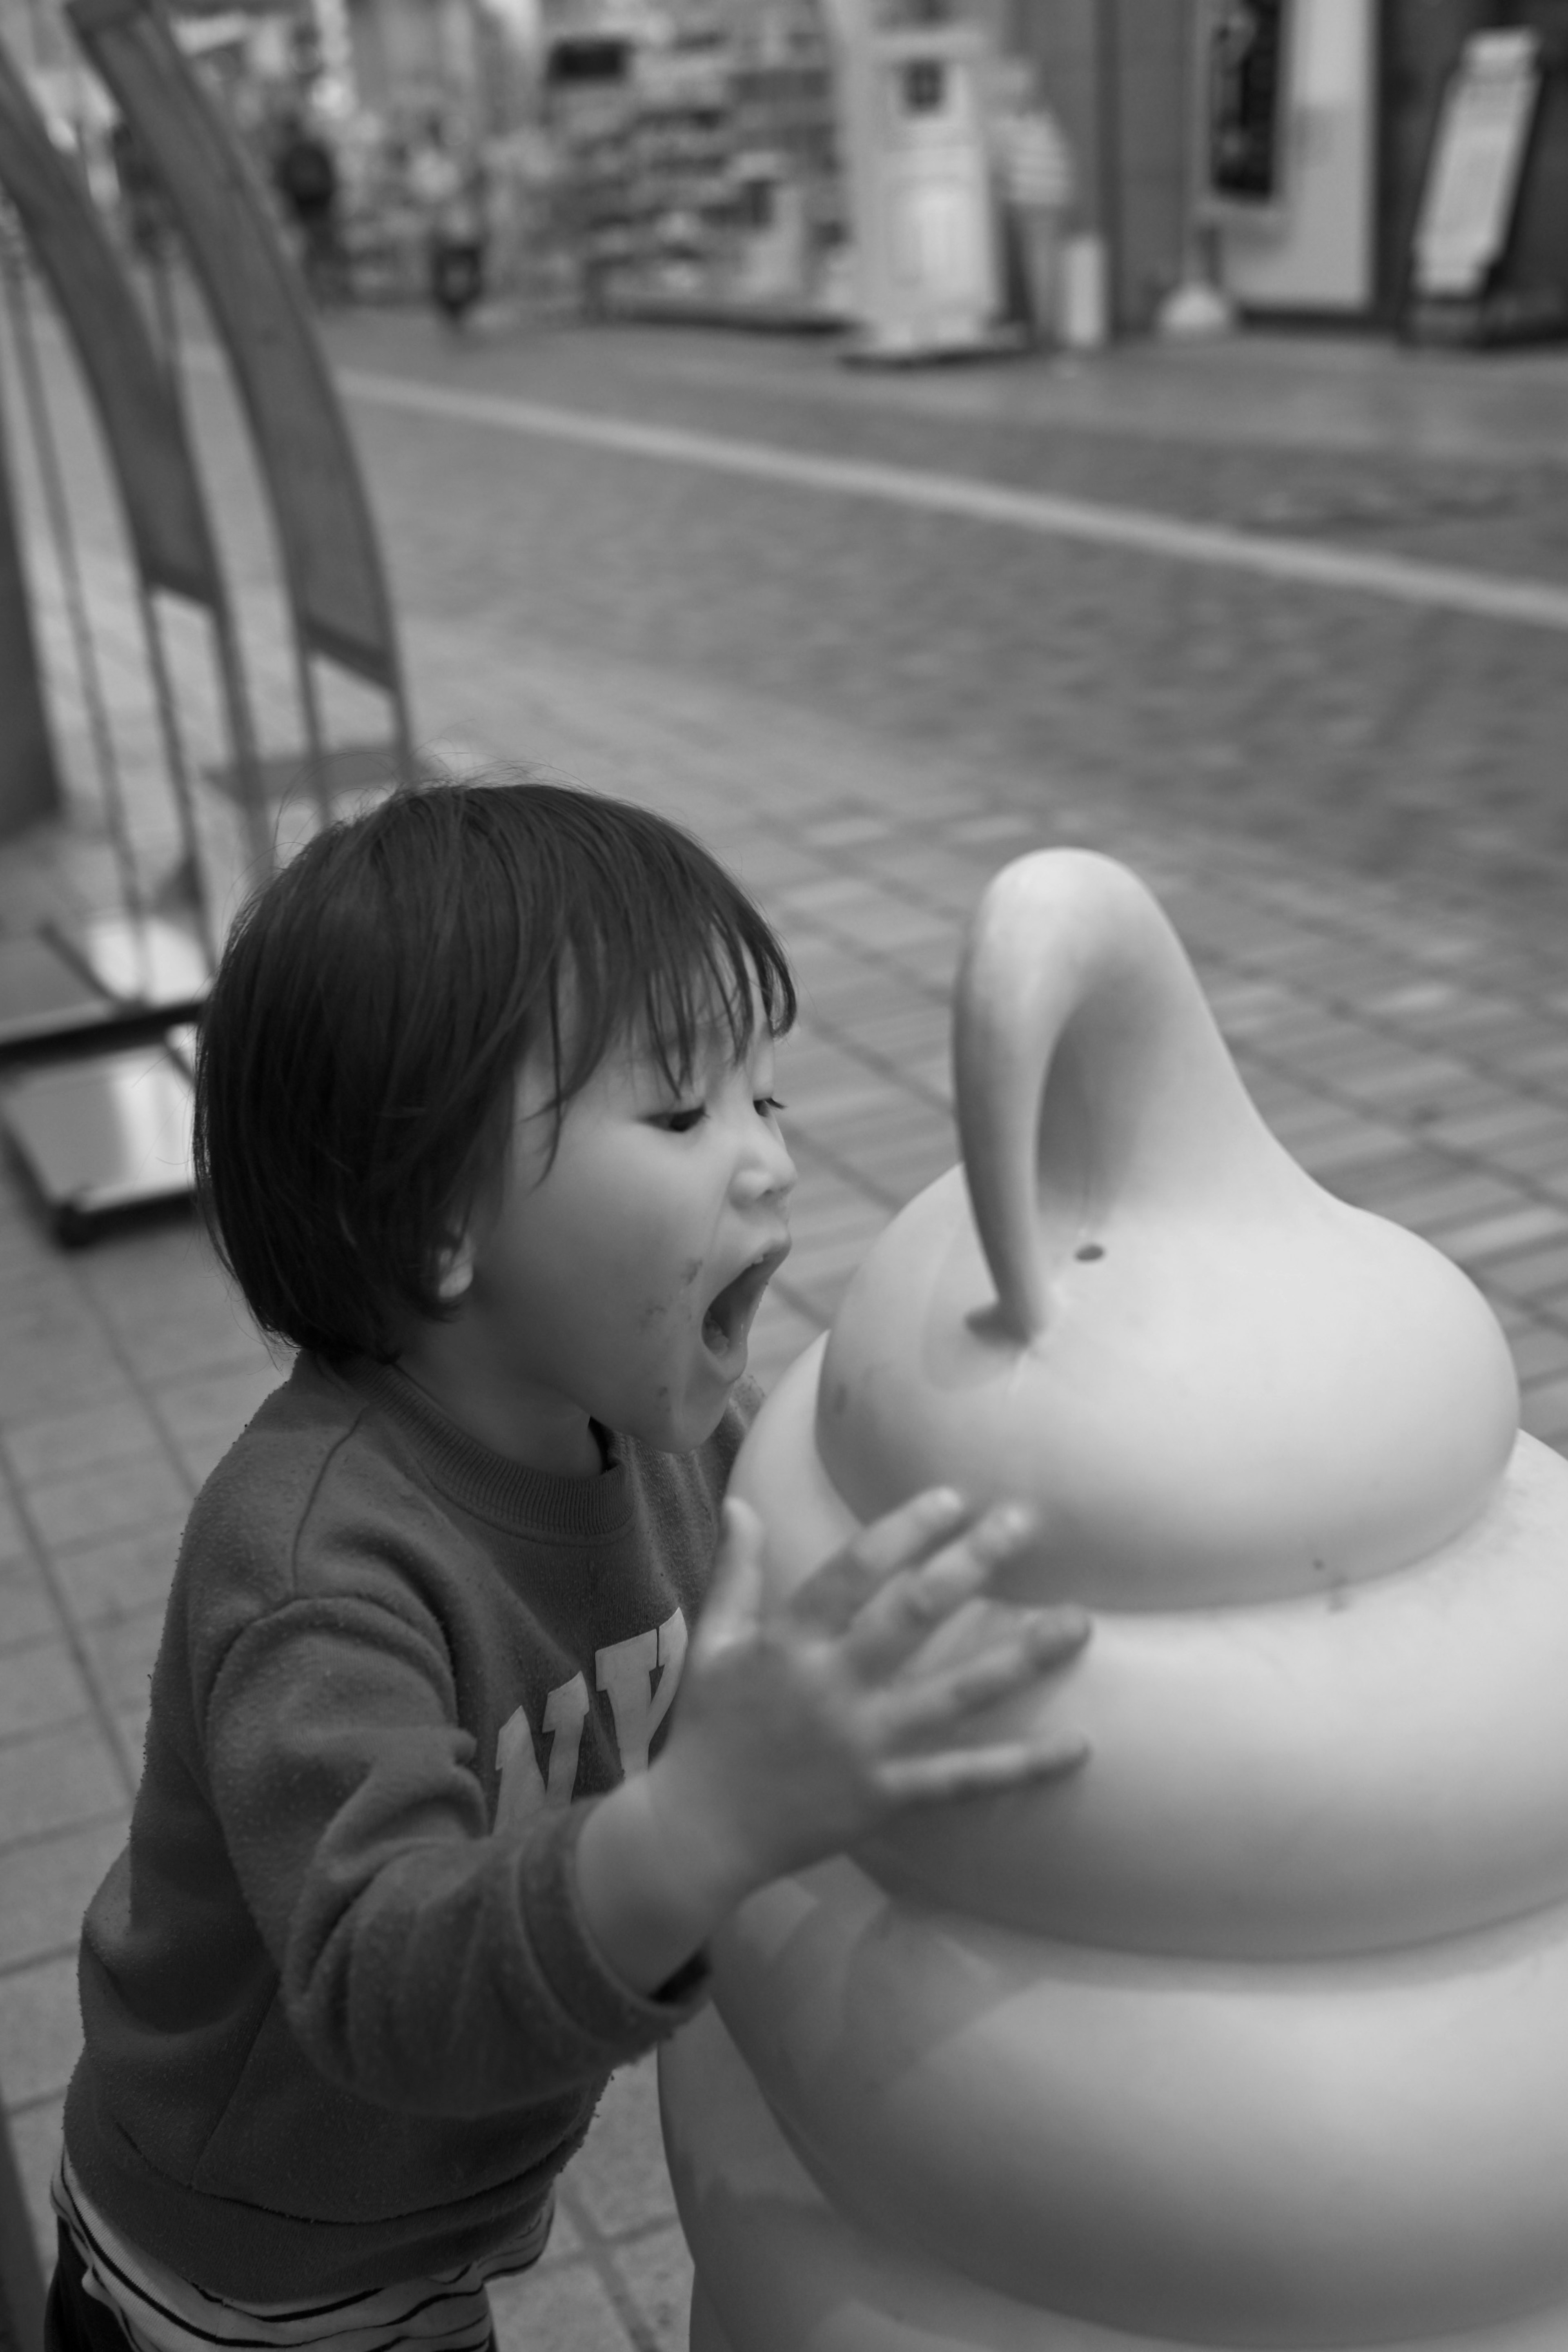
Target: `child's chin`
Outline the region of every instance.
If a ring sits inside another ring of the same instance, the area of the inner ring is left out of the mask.
[[[713,1395],[688,1402],[679,1412],[664,1416],[659,1434],[648,1430],[646,1441],[668,1453],[689,1453],[706,1444],[718,1429],[735,1387],[744,1370],[744,1359],[738,1372],[720,1374],[716,1366]]]

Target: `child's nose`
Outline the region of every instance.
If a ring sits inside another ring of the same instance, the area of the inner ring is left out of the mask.
[[[754,1151],[748,1155],[738,1173],[738,1192],[743,1203],[749,1207],[773,1200],[782,1207],[793,1191],[798,1178],[795,1164],[781,1137],[763,1129],[758,1137]]]

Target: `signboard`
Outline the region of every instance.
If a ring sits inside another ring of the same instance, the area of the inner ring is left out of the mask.
[[[1443,300],[1473,299],[1482,293],[1489,274],[1501,256],[1511,225],[1525,150],[1539,96],[1541,71],[1539,37],[1528,28],[1476,33],[1468,38],[1444,101],[1415,229],[1414,278],[1417,294]]]
[[[182,53],[159,0],[71,0],[66,13],[159,174],[233,369],[268,484],[294,621],[304,645],[388,691],[401,709],[401,683],[391,609],[356,457],[301,289],[271,224],[266,200],[237,138]]]
[[[1213,0],[1204,26],[1203,194],[1209,206],[1271,207],[1283,196],[1289,0]]]
[[[137,564],[147,583],[213,609],[221,600],[214,547],[174,387],[78,166],[55,146],[17,69],[0,49],[0,185],[10,197],[66,324],[88,380],[110,453]]]
[[[1278,312],[1364,317],[1374,301],[1377,190],[1376,94],[1380,0],[1294,0],[1289,17],[1284,139],[1287,159],[1280,201],[1272,205],[1213,205],[1209,215],[1218,222],[1223,255],[1221,278],[1226,292],[1249,316]]]

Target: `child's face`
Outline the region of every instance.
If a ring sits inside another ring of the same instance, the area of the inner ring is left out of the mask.
[[[667,1451],[688,1451],[710,1436],[746,1362],[747,1332],[767,1282],[788,1251],[787,1202],[796,1177],[773,1108],[773,1046],[764,1029],[738,1065],[726,1030],[715,1033],[685,1088],[671,1087],[654,1055],[628,1041],[613,1050],[565,1110],[552,1160],[547,1081],[540,1068],[524,1066],[511,1155],[494,1216],[478,1230],[468,1312],[486,1320],[488,1347],[508,1373],[558,1417],[564,1405]]]

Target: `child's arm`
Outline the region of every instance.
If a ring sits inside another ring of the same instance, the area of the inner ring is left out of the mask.
[[[1030,1531],[1025,1514],[998,1508],[973,1521],[956,1496],[929,1492],[877,1523],[806,1581],[775,1614],[762,1615],[761,1525],[746,1506],[730,1501],[712,1595],[695,1633],[667,1744],[648,1769],[596,1804],[577,1844],[577,1885],[584,1917],[604,1959],[635,1991],[650,1992],[672,1977],[745,1895],[777,1876],[850,1846],[900,1808],[1006,1788],[1072,1769],[1085,1754],[1081,1740],[1058,1732],[1035,1743],[963,1744],[971,1719],[1005,1696],[1060,1667],[1079,1651],[1090,1629],[1083,1612],[1066,1606],[1011,1612],[988,1646],[957,1663],[934,1663],[923,1654],[931,1633],[980,1592]]]

